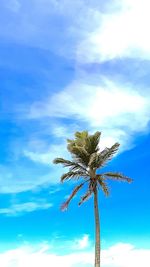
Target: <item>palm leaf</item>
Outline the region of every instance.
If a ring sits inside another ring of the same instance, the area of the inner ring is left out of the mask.
[[[65,167],[71,167],[70,170],[71,171],[80,171],[78,170],[86,171],[86,169],[83,165],[76,162],[75,162],[61,158],[57,158],[53,160],[53,163],[56,164],[61,164]]]
[[[106,179],[116,180],[124,182],[126,182],[130,183],[134,180],[120,173],[116,172],[109,172],[102,174],[108,178]]]
[[[91,155],[93,153],[98,152],[99,148],[98,145],[99,147],[100,138],[101,134],[102,133],[97,131],[94,135],[89,135],[86,142],[86,148],[87,152]]]
[[[61,158],[55,158],[53,161],[54,164],[62,164],[65,166],[63,167],[68,167],[73,166],[71,165],[75,163],[68,160]]]
[[[97,132],[93,135],[89,135],[87,131],[82,131],[84,132],[76,132],[75,135],[75,139],[73,140],[67,140],[68,144],[67,148],[72,155],[74,159],[87,167],[89,163],[90,157],[91,154],[94,153],[98,152],[99,148],[98,147],[100,139],[101,133],[102,132]]]
[[[81,189],[84,184],[84,183],[79,184],[81,185],[76,186],[69,197],[61,206],[61,210],[63,211],[68,208],[68,206],[73,197],[75,196],[77,192]]]
[[[119,143],[115,143],[111,148],[105,148],[101,153],[100,151],[99,158],[99,166],[97,167],[101,167],[105,166],[106,163],[110,160],[111,160],[115,153],[117,152],[120,145]]]
[[[87,193],[81,197],[81,199],[79,203],[79,206],[89,199],[93,192],[90,190],[88,191],[87,192]]]
[[[70,151],[72,156],[75,161],[85,166],[86,168],[88,165],[90,156],[87,151],[86,151],[84,147],[76,146],[76,145],[72,147],[71,146]]]
[[[76,132],[75,135],[75,140],[71,140],[69,139],[67,140],[68,144],[68,149],[71,153],[73,147],[75,146],[84,148],[87,152],[89,154],[91,154],[98,151],[99,148],[98,147],[100,139],[101,134],[102,133],[97,131],[95,134],[91,135],[89,135],[87,131],[82,131],[84,132]]]
[[[97,175],[98,180],[97,178],[97,180],[100,186],[100,187],[106,196],[109,196],[110,195],[109,188],[107,184],[101,175]]]
[[[84,131],[80,132],[77,131],[75,134],[75,139],[73,140],[67,139],[67,142],[69,146],[75,146],[73,145],[81,146],[81,147],[85,146],[86,141],[89,135],[88,136],[88,131]]]
[[[65,180],[74,179],[78,179],[82,177],[86,178],[87,177],[89,176],[85,173],[87,172],[78,171],[74,172],[75,171],[70,171],[62,175],[60,179],[61,179],[61,183],[62,182]]]
[[[89,136],[88,131],[84,131],[80,132],[78,130],[75,134],[75,139],[78,144],[79,146],[79,144],[83,145],[83,144],[86,140],[88,137]]]
[[[90,168],[94,169],[95,167],[95,169],[99,167],[100,157],[100,155],[99,154],[95,152],[96,153],[91,154],[89,162],[89,164],[88,164]]]

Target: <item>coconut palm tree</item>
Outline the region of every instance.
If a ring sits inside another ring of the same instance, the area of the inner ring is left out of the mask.
[[[70,202],[80,189],[87,183],[87,189],[85,193],[80,200],[79,205],[86,201],[93,195],[94,197],[94,204],[95,226],[95,267],[100,267],[100,223],[99,219],[98,196],[98,191],[102,190],[107,197],[109,194],[109,190],[107,180],[123,181],[129,183],[133,180],[129,178],[120,173],[116,172],[100,172],[99,170],[107,164],[109,160],[111,160],[114,155],[118,150],[119,146],[119,143],[115,143],[112,147],[103,149],[102,152],[99,147],[101,132],[97,132],[91,135],[86,131],[76,132],[74,140],[67,140],[68,145],[67,146],[68,151],[71,152],[72,160],[67,160],[62,158],[58,158],[54,159],[53,164],[61,164],[65,167],[69,167],[69,170],[61,176],[61,182],[69,180],[74,180],[81,181],[77,185],[73,190],[68,199],[62,204],[61,209],[66,210]]]

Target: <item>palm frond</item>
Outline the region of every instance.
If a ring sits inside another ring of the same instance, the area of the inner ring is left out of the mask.
[[[90,155],[94,153],[97,153],[99,149],[98,145],[100,140],[101,132],[96,132],[95,134],[91,135],[89,135],[87,131],[82,131],[84,132],[76,132],[75,135],[75,139],[73,140],[67,139],[68,144],[67,148],[70,153],[71,153],[73,158],[78,162],[82,164],[87,167],[90,159]]]
[[[76,146],[74,145],[82,147],[85,146],[86,141],[88,137],[88,131],[84,131],[80,132],[77,131],[75,134],[75,139],[73,140],[67,139],[68,147],[67,147],[70,152],[69,148],[70,149],[73,147],[71,146]]]
[[[55,158],[53,161],[54,164],[62,164],[65,166],[63,167],[68,167],[72,166],[73,161],[72,163],[71,161],[61,158]]]
[[[75,139],[73,140],[68,139],[67,141],[68,143],[68,150],[72,149],[72,147],[76,146],[80,147],[84,147],[85,149],[88,153],[89,154],[91,154],[98,151],[99,148],[98,147],[100,139],[101,134],[102,133],[98,131],[92,135],[88,134],[87,130],[82,132],[76,132],[75,135]]]
[[[99,148],[99,144],[101,135],[101,132],[97,131],[95,134],[91,135],[88,136],[86,143],[86,148],[87,152],[91,155],[93,153],[98,152]]]
[[[80,142],[81,141],[83,145],[83,141],[87,139],[89,134],[88,135],[88,131],[80,131],[82,132],[77,131],[75,134],[75,138],[76,142]]]
[[[88,166],[93,169],[94,167],[95,169],[99,167],[100,155],[99,154],[95,152],[96,153],[93,153],[91,154]]]
[[[88,176],[85,172],[79,171],[70,171],[62,175],[60,179],[62,183],[64,180],[74,179],[78,179],[82,177],[87,178]]]
[[[78,205],[80,206],[82,204],[90,198],[93,192],[94,191],[88,190],[87,193],[82,196],[80,201]]]
[[[83,164],[80,164],[74,161],[67,160],[62,158],[57,158],[53,160],[53,163],[56,164],[62,164],[64,168],[65,167],[70,167],[70,171],[79,171],[83,170],[81,171],[86,171],[85,165],[84,167]]]
[[[120,145],[119,143],[115,143],[111,148],[105,148],[101,153],[100,151],[99,158],[99,167],[101,167],[105,166],[106,163],[110,160],[111,160],[115,153],[117,152]]]
[[[82,187],[84,184],[84,183],[79,184],[81,185],[76,186],[69,197],[61,206],[61,210],[63,211],[67,209],[69,204],[72,199],[76,194]]]
[[[130,183],[134,180],[120,173],[116,172],[108,172],[103,174],[106,178],[107,176],[107,179],[115,180],[125,182],[126,182]]]
[[[103,179],[103,177],[99,175],[97,175],[97,181],[99,184],[102,191],[103,191],[106,196],[109,196],[110,195],[109,188],[106,182],[105,183],[105,179]]]
[[[68,146],[68,148],[73,158],[76,162],[80,163],[85,166],[87,167],[88,166],[89,158],[90,157],[88,153],[85,149],[86,148],[79,146],[75,145],[73,146]]]

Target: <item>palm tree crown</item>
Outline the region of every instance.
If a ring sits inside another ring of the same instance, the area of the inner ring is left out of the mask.
[[[81,132],[75,132],[75,139],[73,140],[68,139],[67,142],[68,143],[67,148],[71,155],[73,160],[67,160],[62,158],[58,158],[54,159],[53,164],[61,164],[65,167],[69,167],[69,171],[65,173],[61,176],[61,182],[68,180],[79,179],[83,182],[76,186],[69,197],[62,206],[62,210],[66,209],[72,199],[76,194],[84,185],[84,184],[88,183],[88,189],[85,194],[81,198],[79,205],[80,205],[87,200],[93,194],[95,189],[101,189],[107,197],[109,194],[109,189],[107,184],[107,180],[115,180],[119,181],[132,182],[132,179],[129,178],[120,173],[116,172],[107,172],[99,174],[96,171],[105,166],[118,150],[119,146],[119,143],[115,143],[112,147],[103,149],[105,150],[100,151],[99,144],[100,140],[101,132],[97,132],[91,136],[86,130]]]

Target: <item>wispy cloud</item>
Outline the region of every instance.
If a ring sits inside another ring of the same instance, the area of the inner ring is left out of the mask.
[[[98,6],[97,1],[89,1],[88,6],[85,1],[80,1],[78,0],[74,2],[66,0],[61,1],[51,0],[45,0],[43,1],[39,0],[35,1],[31,0],[30,3],[25,1],[21,1],[9,0],[7,4],[2,0],[1,8],[7,16],[10,14],[14,19],[10,21],[9,18],[4,31],[2,28],[0,31],[0,35],[4,38],[9,39],[18,43],[22,43],[31,46],[51,50],[56,52],[67,57],[75,57],[75,48],[79,40],[83,39],[83,36],[87,30],[87,22],[90,27],[89,17],[93,15],[93,20],[95,15],[95,8]],[[69,9],[70,12],[66,13],[66,9]],[[14,10],[18,11],[14,16]],[[78,20],[76,20],[76,16],[78,13]],[[12,13],[8,13],[12,10]],[[25,34],[20,34],[23,32]]]
[[[0,34],[3,36],[12,40],[34,46],[52,50],[67,57],[71,57],[77,60],[78,63],[93,62],[99,62],[110,59],[119,57],[144,58],[150,58],[150,43],[148,35],[150,19],[149,16],[149,11],[150,5],[148,0],[142,0],[132,1],[126,0],[118,1],[120,0],[112,1],[99,1],[95,0],[86,2],[87,1],[73,1],[63,0],[61,3],[55,0],[34,1],[30,1],[30,3],[24,1],[11,0],[7,1],[2,1],[1,8],[7,15],[7,9],[13,12],[17,12],[12,23],[6,23],[5,33],[2,28]],[[70,9],[70,13],[66,13],[66,8]],[[78,20],[76,20],[76,16],[78,16]],[[25,32],[22,36],[21,32]]]
[[[15,167],[10,166],[6,167],[0,166],[0,172],[1,170],[0,179],[0,194],[17,193],[29,191],[38,190],[44,187],[46,187],[52,185],[54,186],[59,181],[60,173],[60,169],[58,168],[54,170],[53,167],[51,167],[47,169],[46,170],[42,168],[42,170],[39,166],[35,166],[35,168],[30,168],[22,165],[20,166]]]
[[[38,210],[45,210],[50,208],[54,205],[51,203],[49,203],[45,201],[41,200],[41,201],[32,202],[28,202],[16,204],[12,204],[10,207],[6,208],[1,208],[0,210],[0,214],[3,214],[7,216],[15,216],[26,213],[32,212]]]
[[[67,154],[67,152],[64,144],[59,144],[55,145],[51,145],[44,148],[45,149],[40,150],[40,147],[37,146],[35,151],[29,148],[28,149],[24,149],[23,154],[26,157],[32,160],[33,161],[38,162],[42,164],[48,164],[49,166],[53,164],[52,163],[53,160],[56,156],[57,154],[60,158],[61,157],[66,154]]]
[[[7,8],[11,11],[16,12],[18,12],[21,6],[20,0],[7,0],[9,1],[5,2],[5,4],[4,4],[6,8]]]

